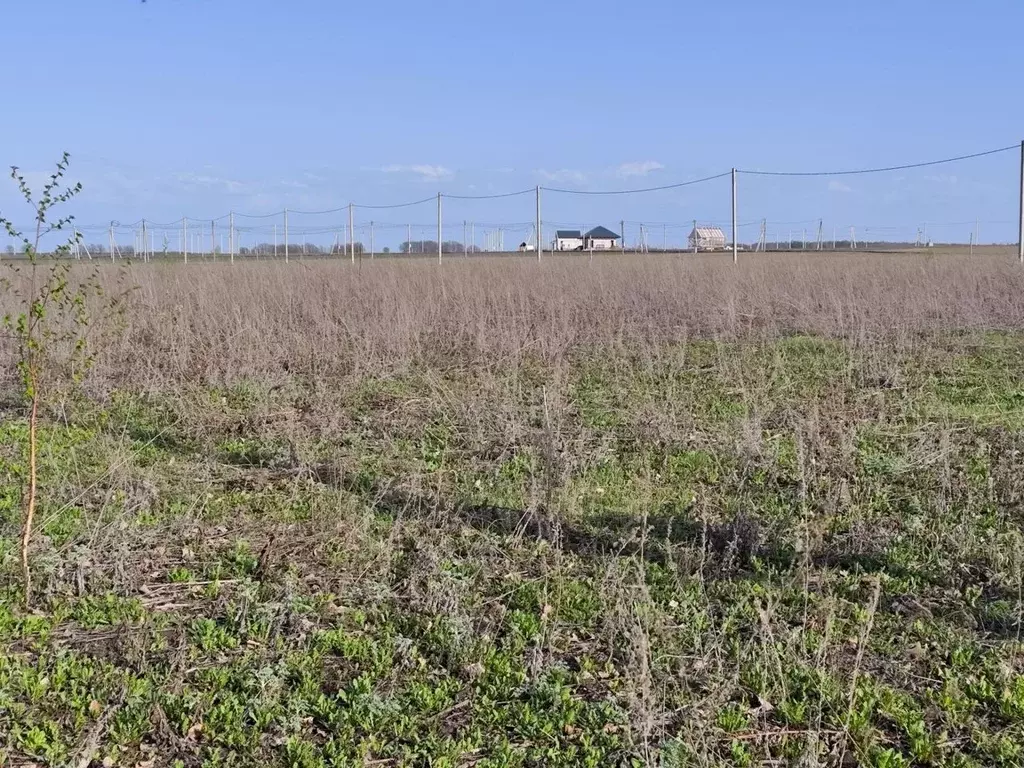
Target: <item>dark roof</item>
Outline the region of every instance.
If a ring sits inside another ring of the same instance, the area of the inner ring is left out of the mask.
[[[569,239],[574,238],[579,239],[582,237],[581,230],[556,230],[556,238]]]
[[[621,236],[602,226],[597,226],[586,233],[586,238],[601,239],[619,239]]]

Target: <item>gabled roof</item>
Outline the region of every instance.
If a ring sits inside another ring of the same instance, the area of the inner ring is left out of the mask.
[[[581,231],[577,230],[556,230],[556,237],[560,239],[581,239],[582,237]]]
[[[698,226],[690,233],[690,237],[693,237],[695,233],[697,237],[705,239],[714,239],[725,238],[725,235],[722,229],[718,227]]]
[[[602,226],[597,226],[586,233],[585,237],[596,239],[619,239],[620,235]]]

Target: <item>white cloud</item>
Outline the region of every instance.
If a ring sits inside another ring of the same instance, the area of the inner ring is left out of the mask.
[[[173,178],[179,183],[188,187],[202,187],[218,189],[231,194],[241,194],[255,192],[253,186],[240,181],[219,177],[190,172],[173,173]]]
[[[832,192],[849,193],[853,189],[844,183],[832,179],[828,184],[828,191]]]
[[[418,175],[425,181],[438,180],[450,177],[454,174],[452,170],[440,165],[418,164],[408,165],[396,164],[393,164],[382,167],[381,171],[385,173],[404,173]]]
[[[587,174],[579,170],[565,169],[550,171],[543,169],[535,170],[535,174],[545,181],[552,182],[563,183],[582,184],[587,181]]]
[[[646,161],[630,162],[619,165],[616,174],[622,177],[627,177],[646,176],[651,173],[665,169],[662,163],[651,160]]]

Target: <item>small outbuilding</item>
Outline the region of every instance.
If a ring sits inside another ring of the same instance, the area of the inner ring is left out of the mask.
[[[723,250],[726,246],[726,237],[722,229],[718,227],[697,226],[691,232],[689,236],[689,245],[690,249],[703,250]]]

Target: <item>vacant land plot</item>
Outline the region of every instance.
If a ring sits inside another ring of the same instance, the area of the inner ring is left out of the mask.
[[[13,345],[0,346],[0,670],[0,765],[155,766],[715,766],[719,765],[1024,766],[1024,271],[1004,256],[750,256],[736,269],[723,257],[524,261],[376,264],[149,265],[101,273],[109,294],[134,285],[124,312],[92,322],[90,344],[97,357],[85,380],[49,395],[41,434],[39,530],[33,544],[35,603],[22,609],[18,546],[27,426],[15,383]]]

